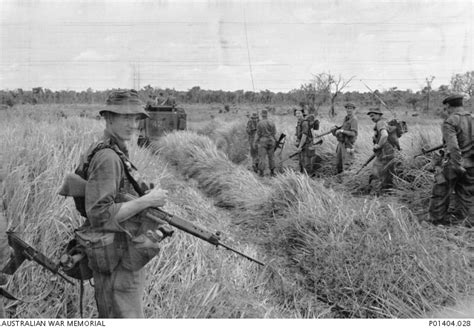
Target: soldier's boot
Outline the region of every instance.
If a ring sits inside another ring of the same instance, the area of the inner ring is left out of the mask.
[[[263,177],[264,175],[264,171],[263,170],[259,170],[258,173],[260,177]]]
[[[272,177],[276,177],[276,175],[273,168],[272,170],[271,168],[270,172],[270,176]]]
[[[258,173],[258,165],[257,164],[253,164],[252,167],[253,171],[256,173]]]

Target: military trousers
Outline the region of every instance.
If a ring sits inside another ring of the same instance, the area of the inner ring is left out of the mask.
[[[370,183],[373,192],[377,194],[381,194],[385,190],[391,188],[393,185],[393,174],[395,166],[394,165],[394,156],[386,156],[382,157],[376,157],[373,164],[372,171],[370,179]]]
[[[94,282],[95,286],[95,298],[99,314],[99,318],[144,318],[142,301],[145,281],[145,273],[143,268],[137,271],[129,271],[119,264],[112,274],[106,274],[93,271]]]
[[[302,149],[298,156],[299,158],[300,172],[309,174],[310,175],[312,174],[314,170],[313,171],[314,163],[313,165],[314,160],[314,156],[315,154],[314,149],[310,149],[309,145],[305,145]]]
[[[336,172],[339,173],[343,172],[343,171],[348,169],[348,167],[352,164],[353,158],[353,149],[351,148],[346,148],[346,147],[345,143],[339,142],[336,149]]]
[[[263,172],[265,169],[266,158],[268,158],[268,165],[270,170],[273,170],[275,167],[274,154],[275,142],[274,138],[268,137],[262,137],[259,141],[257,147],[258,145],[258,168],[260,172]]]
[[[474,167],[466,168],[466,173],[461,177],[451,179],[447,179],[442,171],[435,176],[435,182],[433,186],[432,191],[429,208],[430,220],[435,223],[444,223],[448,224],[450,215],[454,216],[455,219],[459,221],[466,221],[466,224],[473,226],[474,224]],[[453,211],[451,215],[449,211],[451,207]],[[452,203],[450,208],[450,200],[454,202]]]
[[[250,154],[251,159],[253,168],[256,170],[258,166],[258,147],[255,147],[254,142],[254,136],[249,136]]]

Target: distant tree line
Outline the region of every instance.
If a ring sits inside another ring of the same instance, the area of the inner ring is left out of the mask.
[[[342,90],[354,78],[346,79],[326,73],[314,75],[312,81],[288,92],[274,92],[267,90],[257,92],[240,90],[233,91],[211,90],[206,90],[196,86],[186,91],[178,91],[174,89],[163,89],[149,85],[142,87],[139,91],[140,96],[144,102],[152,102],[158,97],[168,97],[179,103],[199,103],[203,104],[220,103],[224,105],[253,104],[265,104],[269,105],[284,104],[290,106],[307,106],[310,111],[317,112],[322,105],[329,105],[333,115],[335,103],[339,105],[349,101],[365,107],[379,105],[381,100],[390,107],[408,107],[415,111],[435,110],[440,107],[441,100],[452,92],[463,92],[472,97],[474,93],[474,70],[463,74],[454,74],[449,85],[442,85],[436,90],[431,89],[431,83],[436,77],[426,78],[427,86],[418,91],[406,90],[399,90],[396,86],[383,91],[375,90],[368,90],[364,92]],[[11,107],[16,104],[103,104],[110,90],[96,91],[90,88],[80,92],[69,90],[52,91],[46,88],[38,87],[31,90],[16,89],[0,91],[0,104]]]

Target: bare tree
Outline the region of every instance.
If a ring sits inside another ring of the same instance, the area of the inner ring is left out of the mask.
[[[451,86],[453,90],[452,91],[465,93],[471,97],[474,95],[474,71],[470,71],[463,74],[458,74],[454,75],[451,79]]]
[[[425,79],[427,84],[426,90],[427,94],[427,101],[426,112],[429,112],[430,102],[430,95],[431,87],[432,83],[435,78],[434,76],[430,76]]]
[[[316,90],[319,91],[319,96],[320,102],[318,105],[318,110],[320,105],[321,105],[329,99],[331,104],[329,112],[329,115],[333,117],[335,116],[335,101],[339,95],[343,90],[352,80],[354,76],[347,80],[343,79],[341,75],[336,78],[333,74],[329,73],[321,73],[313,76],[314,86],[316,86]]]

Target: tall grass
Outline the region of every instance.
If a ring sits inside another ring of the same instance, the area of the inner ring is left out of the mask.
[[[332,311],[327,316],[348,317],[419,317],[442,306],[452,304],[461,296],[472,293],[472,270],[468,261],[472,255],[467,248],[470,243],[470,231],[456,228],[445,229],[421,226],[411,211],[393,197],[384,199],[351,197],[348,193],[337,192],[290,170],[271,181],[260,181],[252,174],[231,163],[209,140],[192,133],[178,133],[166,136],[161,142],[160,154],[186,176],[195,179],[203,190],[227,207],[236,209],[238,216],[234,222],[254,231],[254,238],[269,257],[277,257],[278,268],[283,268],[284,282],[295,281],[294,291],[305,304],[296,306],[295,311],[304,316],[320,316],[321,302],[330,306]],[[456,236],[455,241],[446,236]],[[367,139],[362,132],[360,139]]]
[[[6,152],[4,165],[9,173],[4,183],[2,195],[7,206],[7,217],[10,229],[15,229],[24,240],[54,260],[59,260],[63,246],[72,236],[73,230],[83,223],[75,209],[72,200],[59,197],[57,191],[65,174],[73,170],[79,158],[93,140],[101,136],[103,127],[99,121],[71,116],[66,119],[58,119],[54,113],[44,111],[40,117],[27,109],[3,113],[0,133],[2,150]],[[162,253],[147,266],[145,312],[148,317],[165,318],[190,318],[281,317],[286,312],[284,307],[274,303],[266,291],[260,288],[267,279],[256,273],[255,266],[223,250],[216,251],[215,247],[181,232],[176,232],[173,238],[162,244]],[[224,238],[236,247],[250,254],[255,253],[250,246],[238,242],[227,229],[228,215],[215,208],[213,201],[208,199],[194,186],[182,182],[166,164],[147,150],[139,149],[131,143],[131,157],[143,174],[146,180],[158,182],[171,193],[165,210],[207,228],[224,232]],[[70,285],[46,272],[33,262],[25,261],[8,283],[8,289],[32,303],[28,304],[12,301],[6,303],[8,315],[12,317],[31,318],[79,317],[79,287]],[[84,301],[84,313],[86,317],[97,316],[92,287],[86,282]]]

